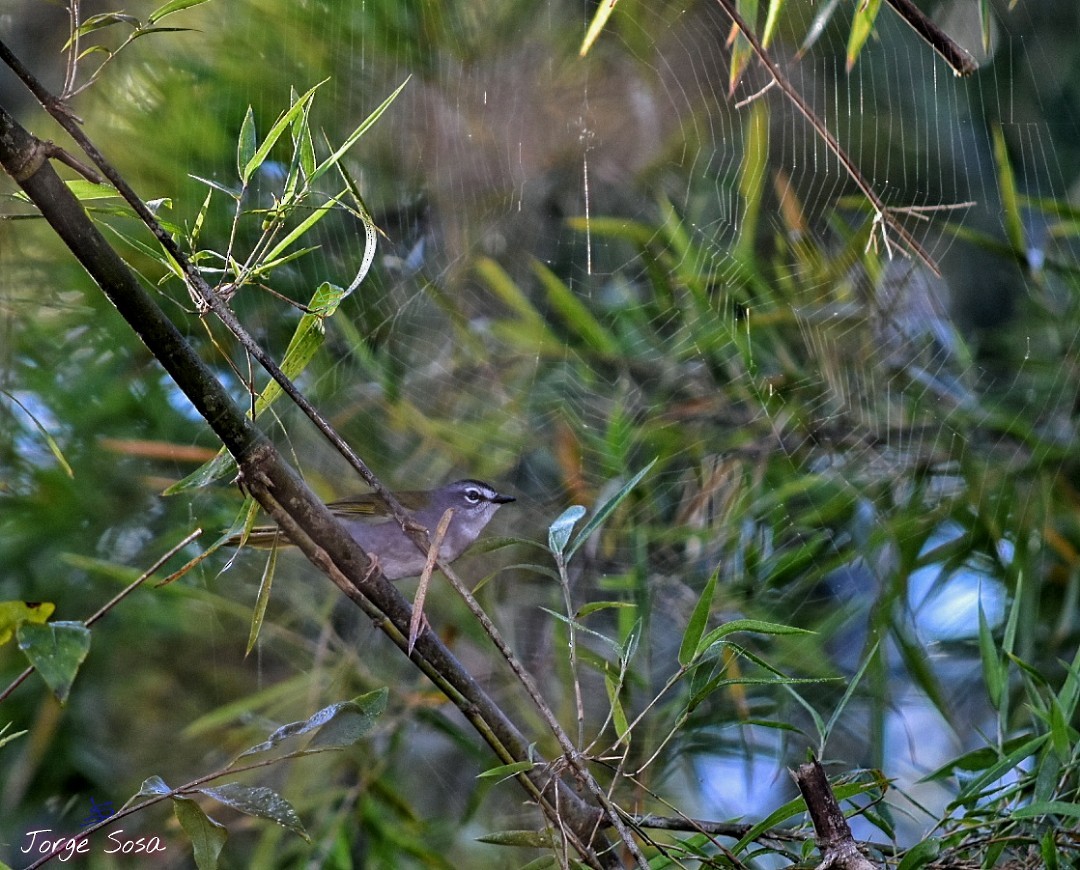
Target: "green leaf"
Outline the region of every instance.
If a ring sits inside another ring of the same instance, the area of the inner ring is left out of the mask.
[[[172,801],[175,816],[192,843],[197,870],[215,870],[218,865],[218,859],[229,835],[225,826],[210,817],[191,798],[174,797]]]
[[[614,495],[597,510],[578,535],[566,554],[566,562],[570,559],[580,546],[599,528],[658,461],[658,457],[652,460]]]
[[[271,546],[260,582],[256,603],[253,610],[248,640],[245,652],[245,657],[251,653],[257,641],[265,615],[270,598],[276,566],[278,551],[278,546]]]
[[[597,8],[579,50],[579,57],[585,57],[591,47],[599,36],[616,6],[618,0],[602,0],[597,4]]]
[[[622,682],[609,673],[605,673],[605,684],[612,715],[612,721],[616,734],[621,742],[629,743],[629,723],[623,706],[621,702],[620,693],[622,686]]]
[[[141,22],[136,16],[115,12],[108,12],[94,15],[86,19],[78,28],[76,32],[80,38],[93,32],[117,24],[126,24],[134,28],[140,27]],[[70,40],[62,47],[66,50],[71,44]]]
[[[539,352],[544,351],[551,352],[557,348],[562,349],[563,343],[550,330],[544,319],[528,297],[510,276],[495,260],[485,257],[479,257],[474,264],[474,270],[484,283],[512,313],[517,316],[519,329],[515,331],[514,335],[519,351]]]
[[[731,54],[729,78],[729,94],[734,92],[754,53],[753,47],[740,28],[736,33],[734,43],[731,48]],[[758,0],[737,0],[737,7],[739,16],[748,28],[755,28],[758,14]]]
[[[737,619],[713,629],[706,637],[699,642],[697,657],[701,656],[719,641],[731,634],[738,632],[745,632],[777,636],[788,635],[814,634],[815,632],[797,627],[751,619]]]
[[[1041,734],[1022,743],[1003,757],[995,764],[989,767],[979,776],[965,783],[956,798],[955,803],[963,803],[978,797],[982,791],[1003,776],[1017,768],[1022,762],[1036,753],[1049,740],[1049,735]]]
[[[316,159],[313,141],[311,134],[309,117],[310,111],[310,105],[303,112],[294,119],[291,136],[293,141],[296,164],[305,182],[309,182],[316,168]]]
[[[582,620],[587,616],[595,612],[612,609],[633,609],[637,606],[629,601],[607,600],[597,600],[585,604],[578,609],[576,616],[578,620]]]
[[[764,819],[753,826],[731,850],[732,854],[738,854],[768,829],[779,826],[783,822],[806,811],[804,799],[800,797],[792,800],[780,807]],[[876,781],[869,783],[861,783],[857,782],[834,784],[833,789],[834,794],[838,801],[843,801],[874,790],[881,787],[881,783]]]
[[[189,177],[211,188],[226,194],[233,199],[239,199],[241,192],[215,180],[205,178],[189,173]]]
[[[12,394],[6,390],[0,390],[0,392],[24,412],[38,430],[55,458],[69,478],[74,478],[74,472],[64,456],[58,444],[40,421],[31,413],[29,409]],[[0,639],[0,645],[6,640]]]
[[[768,164],[769,156],[769,107],[767,101],[759,100],[753,104],[745,125],[743,155],[739,171],[738,186],[742,201],[742,213],[739,234],[734,253],[737,258],[748,262],[753,260],[760,212],[764,191],[770,175]]]
[[[345,292],[340,288],[325,281],[317,289],[308,304],[309,312],[302,316],[290,341],[280,365],[282,371],[289,379],[295,379],[307,366],[325,339],[325,327],[323,321],[336,312]],[[256,400],[255,409],[256,417],[266,410],[281,394],[282,389],[276,381],[271,380]]]
[[[148,23],[153,24],[171,14],[208,2],[208,0],[170,0],[158,8],[151,13],[148,18]]]
[[[335,313],[344,294],[342,289],[325,281],[316,290],[308,304],[309,312],[302,316],[292,337],[280,365],[281,371],[293,381],[306,367],[324,341],[325,335],[324,319]],[[167,488],[163,494],[170,495],[207,485],[233,472],[236,466],[232,456],[223,448],[216,456],[188,476]],[[261,414],[283,393],[280,385],[272,379],[255,400],[255,417]]]
[[[477,837],[477,841],[497,845],[547,849],[552,848],[554,844],[549,832],[542,830],[509,830],[505,831],[494,832]]]
[[[12,723],[8,722],[2,727],[0,727],[0,747],[2,747],[8,743],[28,733],[28,730],[17,731],[10,734],[5,734],[10,727]]]
[[[993,129],[993,150],[998,173],[998,185],[1000,200],[1000,208],[1004,221],[1007,237],[1015,255],[1019,257],[1027,256],[1028,246],[1023,219],[1020,212],[1019,197],[1015,176],[1009,156],[1007,143],[1000,125],[995,125]]]
[[[1075,712],[1080,693],[1080,649],[1078,649],[1067,671],[1066,678],[1060,690],[1057,695],[1057,699],[1065,715],[1066,719],[1070,720]]]
[[[682,639],[678,655],[678,661],[685,669],[699,653],[701,640],[705,631],[711,611],[720,569],[719,565],[710,576],[692,612]]]
[[[1052,695],[1049,699],[1049,719],[1051,742],[1054,751],[1062,764],[1067,764],[1072,754],[1072,736],[1069,722],[1057,698]]]
[[[366,276],[374,260],[377,246],[377,238],[379,231],[361,195],[358,185],[348,172],[343,164],[339,163],[337,169],[355,203],[356,207],[354,214],[359,217],[364,226],[365,232],[365,241],[364,254],[359,268],[356,275],[345,291],[345,295],[350,295],[359,286]]]
[[[620,350],[617,342],[610,333],[592,314],[589,310],[566,284],[550,268],[534,258],[531,265],[547,294],[547,299],[553,310],[559,314],[568,329],[575,333],[593,350],[602,356],[614,358],[620,356]]]
[[[297,99],[277,120],[262,143],[243,166],[240,171],[240,179],[246,185],[251,176],[266,159],[270,152],[281,136],[290,126],[296,116],[304,110],[307,104],[313,97],[315,91],[330,79],[324,79],[315,85]]]
[[[941,841],[936,838],[930,838],[919,843],[907,851],[896,870],[917,870],[922,867],[937,859],[941,852]]]
[[[769,0],[769,5],[766,15],[766,19],[761,38],[762,45],[767,48],[771,43],[772,39],[776,32],[780,17],[781,12],[786,0]]]
[[[89,650],[90,644],[90,632],[83,623],[59,621],[43,624],[24,622],[19,625],[17,632],[19,646],[61,703],[65,702],[76,675]]]
[[[1040,818],[1046,816],[1064,816],[1080,820],[1080,804],[1061,801],[1044,801],[1042,802],[1034,802],[1025,806],[1018,807],[1010,811],[1010,817],[1015,819],[1028,818]]]
[[[1040,841],[1040,851],[1043,862],[1044,870],[1058,870],[1060,863],[1058,859],[1058,852],[1054,830],[1046,830]]]
[[[257,150],[257,136],[253,108],[249,105],[245,114],[237,140],[237,167],[238,175],[246,185],[248,177],[245,173]]]
[[[573,505],[565,510],[549,527],[548,547],[551,553],[557,557],[561,556],[568,542],[574,526],[586,513],[586,509],[579,505]]]
[[[25,622],[39,623],[45,623],[55,610],[55,604],[48,602],[0,601],[0,646],[7,643],[13,636],[17,628]]]
[[[187,476],[166,488],[162,494],[167,496],[176,494],[191,489],[204,487],[220,479],[235,473],[236,467],[235,459],[223,448],[216,456]]]
[[[946,690],[941,681],[938,670],[931,664],[929,652],[924,644],[908,635],[904,627],[894,622],[891,627],[892,636],[901,655],[910,677],[922,690],[947,720],[950,713],[950,699]]]
[[[248,815],[273,821],[311,842],[295,810],[290,803],[270,788],[259,786],[245,786],[239,783],[228,783],[219,787],[201,787],[198,791],[238,811]]]
[[[987,770],[997,763],[1003,753],[1008,754],[1020,747],[1026,745],[1031,738],[1029,733],[1006,741],[1000,750],[990,746],[982,747],[963,754],[955,758],[923,777],[919,782],[927,782],[944,779],[952,776],[958,771],[969,773]]]
[[[848,41],[846,66],[849,73],[851,71],[863,46],[873,31],[874,24],[881,5],[881,0],[857,0],[854,18]]]
[[[65,180],[66,185],[71,193],[81,202],[118,198],[120,197],[119,192],[109,184],[99,184],[81,179]]]
[[[832,732],[841,715],[854,695],[857,688],[860,684],[874,658],[877,654],[880,646],[880,640],[876,640],[857,671],[849,681],[844,693],[824,727],[821,737],[822,737],[819,753],[823,754],[824,746]]]
[[[356,142],[379,118],[390,106],[408,83],[410,76],[400,85],[358,126],[330,156],[316,167],[311,174],[309,182],[313,182],[329,169],[335,166]]]
[[[985,686],[991,702],[995,709],[999,706],[1005,686],[1005,666],[1000,656],[989,624],[986,618],[980,595],[978,611],[978,642]]]

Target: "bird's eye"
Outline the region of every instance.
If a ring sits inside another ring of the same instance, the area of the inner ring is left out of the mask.
[[[465,490],[465,499],[471,504],[477,504],[483,500],[483,495],[481,491],[473,486]]]

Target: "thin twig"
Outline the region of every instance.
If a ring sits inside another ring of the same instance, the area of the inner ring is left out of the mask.
[[[413,609],[410,621],[407,650],[407,654],[411,656],[418,636],[425,618],[423,608],[431,577],[436,565],[438,554],[454,514],[454,507],[449,507],[443,514],[435,531],[419,581],[412,605]]]

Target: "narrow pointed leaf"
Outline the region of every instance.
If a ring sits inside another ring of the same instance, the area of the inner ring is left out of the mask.
[[[577,550],[602,524],[645,476],[657,462],[659,458],[655,458],[642,469],[610,499],[598,508],[570,546],[566,556],[567,562]]]
[[[257,168],[261,166],[280,137],[289,127],[297,115],[303,111],[317,89],[323,85],[329,79],[324,79],[315,85],[296,100],[290,108],[279,117],[263,141],[241,169],[240,174],[241,180],[246,184]]]
[[[408,83],[408,77],[376,108],[365,119],[344,141],[330,156],[316,167],[311,175],[310,181],[313,182],[329,169],[335,166],[356,142],[379,118],[391,105]]]
[[[978,612],[978,642],[985,686],[992,705],[995,709],[999,706],[1005,685],[1005,666],[998,652],[980,597]]]
[[[250,174],[246,171],[253,158],[257,149],[255,121],[253,109],[250,105],[245,114],[237,141],[237,170],[239,176],[245,184]]]
[[[477,779],[507,779],[521,773],[531,770],[536,765],[532,762],[528,761],[521,761],[497,766],[483,771],[477,775]]]
[[[608,329],[604,327],[566,284],[550,269],[538,260],[533,260],[532,269],[539,279],[547,294],[547,299],[551,306],[560,316],[566,327],[580,337],[585,344],[600,355],[615,358],[619,353],[618,343]]]
[[[584,57],[605,27],[607,21],[615,9],[618,0],[601,0],[598,5],[579,50],[579,56]]]
[[[678,658],[679,664],[685,667],[699,654],[699,645],[705,631],[711,611],[719,573],[719,567],[710,576],[692,612],[682,639],[679,651]]]
[[[156,9],[148,17],[148,23],[153,24],[171,14],[208,2],[208,0],[171,0]]]
[[[271,546],[260,582],[256,603],[252,616],[245,656],[249,655],[257,642],[270,598],[277,561],[278,546]]]
[[[855,13],[848,41],[846,65],[849,72],[855,65],[857,58],[865,43],[873,31],[874,24],[881,5],[881,0],[856,0]]]

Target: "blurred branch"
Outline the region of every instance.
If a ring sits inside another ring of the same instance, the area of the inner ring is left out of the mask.
[[[943,31],[910,0],[886,0],[898,16],[903,20],[947,62],[957,76],[967,76],[977,71],[978,65],[972,56]]]

